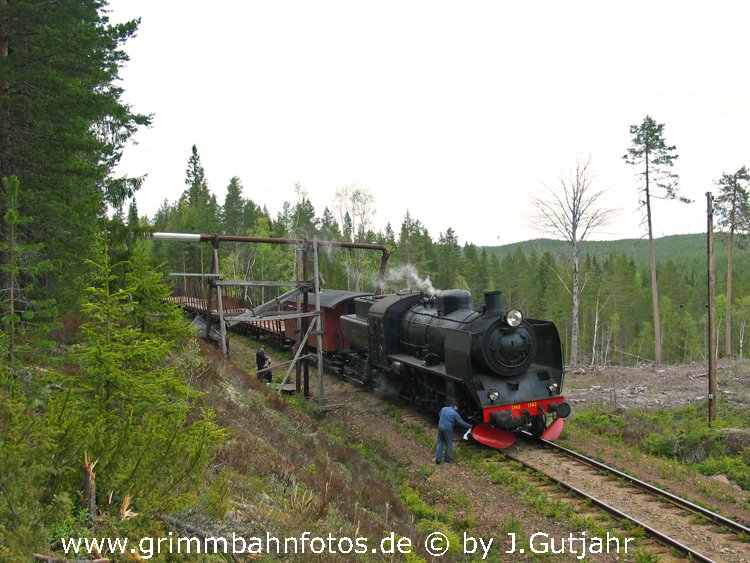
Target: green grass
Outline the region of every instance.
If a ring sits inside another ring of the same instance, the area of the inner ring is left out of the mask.
[[[707,476],[725,475],[745,490],[750,490],[750,447],[741,440],[732,439],[730,429],[750,429],[750,412],[727,405],[719,405],[719,420],[708,426],[706,407],[693,405],[672,409],[663,408],[656,410],[632,410],[624,412],[611,412],[602,403],[596,403],[578,412],[570,422],[569,432],[594,433],[603,436],[614,445],[631,447],[640,452],[674,461],[675,465],[668,468],[666,477],[674,477],[673,471],[682,472],[687,467]]]

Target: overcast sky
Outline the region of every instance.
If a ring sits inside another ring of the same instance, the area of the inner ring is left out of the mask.
[[[141,17],[140,33],[125,45],[131,59],[122,72],[125,102],[141,113],[154,113],[153,126],[136,134],[137,145],[127,148],[120,172],[149,176],[136,198],[140,213],[152,216],[164,199],[174,202],[182,192],[191,146],[196,143],[211,190],[222,204],[230,177],[239,176],[246,196],[267,207],[274,218],[285,201],[295,202],[294,183],[302,183],[319,215],[332,204],[335,188],[357,182],[375,195],[375,230],[390,222],[397,233],[407,210],[427,226],[434,240],[450,226],[462,242],[497,245],[543,236],[535,229],[529,195],[557,185],[581,156],[591,155],[597,188],[608,190],[606,204],[618,210],[617,219],[594,239],[637,238],[643,234],[633,169],[621,158],[630,145],[629,127],[649,115],[664,125],[666,142],[677,146],[681,192],[695,203],[657,202],[654,212],[655,236],[705,231],[705,194],[722,174],[750,164],[750,75],[748,68],[748,2],[630,2],[375,1],[114,0],[109,3],[113,22]]]

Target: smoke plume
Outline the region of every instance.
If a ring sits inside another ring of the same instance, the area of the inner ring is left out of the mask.
[[[420,277],[415,266],[411,264],[406,264],[397,268],[388,268],[382,289],[400,290],[404,289],[411,290],[417,289],[428,295],[435,295],[438,291],[433,285],[429,277],[423,278]]]

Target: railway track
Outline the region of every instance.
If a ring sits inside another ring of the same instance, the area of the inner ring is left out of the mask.
[[[637,539],[636,545],[665,561],[681,561],[750,562],[750,527],[722,516],[643,481],[552,442],[530,439],[502,452],[503,457],[520,463],[534,473],[547,478],[537,486],[551,498],[565,502],[577,502],[574,498],[584,499],[583,510],[590,512],[604,512],[621,524],[622,537],[628,536],[628,530],[638,527],[644,531],[645,536]],[[391,403],[370,392],[365,392],[357,399],[373,408],[387,404],[393,407],[405,421],[422,426],[429,431],[433,429],[432,421],[425,415],[403,405]],[[340,376],[331,376],[341,381]]]
[[[585,500],[598,510],[606,513],[619,522],[627,522],[627,529],[642,528],[646,537],[638,540],[637,545],[664,560],[682,560],[728,562],[750,562],[750,527],[734,521],[613,468],[552,442],[530,439],[502,452],[503,456],[518,462],[535,473],[544,475],[549,481],[539,487],[552,498],[571,499],[571,495]],[[389,404],[407,421],[432,430],[431,422],[428,417],[406,406],[389,402],[367,391],[364,400],[372,405]]]
[[[552,481],[548,488],[551,494],[558,486],[583,499],[621,521],[626,521],[641,528],[651,540],[663,546],[663,554],[667,559],[674,554],[697,561],[750,562],[750,528],[613,468],[554,443],[541,440],[542,447],[521,445],[504,452],[507,457],[538,473],[545,475]]]

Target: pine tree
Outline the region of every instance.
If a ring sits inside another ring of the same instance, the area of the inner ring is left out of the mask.
[[[389,249],[393,249],[396,243],[395,238],[395,234],[391,225],[390,222],[386,224],[382,238],[382,244],[386,245]]]
[[[604,291],[600,301],[603,305],[602,317],[607,319],[602,329],[606,332],[604,350],[605,355],[611,362],[612,350],[619,353],[626,350],[637,331],[642,330],[646,327],[653,331],[652,325],[645,321],[639,325],[637,319],[641,316],[633,313],[642,309],[638,306],[634,306],[640,290],[634,261],[623,254],[610,254],[602,266],[603,285]],[[643,342],[653,343],[653,335],[647,335],[641,331]],[[646,358],[647,351],[640,347],[632,353]]]
[[[505,256],[498,268],[496,268],[496,288],[504,293],[506,308],[522,308],[525,304],[525,299],[524,294],[526,289],[520,274],[532,271],[528,266],[528,259],[519,246],[515,251]]]
[[[479,306],[479,302],[483,295],[483,289],[478,282],[478,265],[479,259],[477,247],[473,244],[467,243],[464,244],[462,253],[463,257],[465,275],[464,276],[467,282],[468,287],[474,298],[474,304]]]
[[[129,251],[131,251],[136,246],[138,242],[148,231],[147,224],[142,224],[138,212],[136,201],[133,199],[130,204],[128,210],[126,228],[127,226],[127,240],[126,244]]]
[[[162,206],[157,214],[154,227],[156,231],[199,233],[213,234],[219,232],[220,218],[220,210],[216,198],[209,190],[204,169],[196,146],[193,144],[188,162],[185,181],[186,187],[177,203],[171,206]],[[205,273],[210,265],[210,252],[203,243],[184,244],[180,243],[177,247],[174,243],[157,241],[154,252],[155,256],[166,262],[174,272]]]
[[[715,200],[715,211],[717,215],[719,227],[728,230],[728,246],[726,303],[725,352],[727,356],[732,356],[732,321],[734,244],[736,234],[747,234],[750,230],[750,194],[747,189],[750,182],[750,171],[744,166],[733,174],[725,174],[716,182],[720,190],[719,194]]]
[[[491,291],[490,281],[488,257],[486,248],[483,247],[479,256],[476,272],[476,287],[479,292]]]
[[[273,228],[274,236],[282,238],[292,238],[293,232],[293,214],[291,202],[285,201],[282,206],[282,210],[277,215],[276,219],[273,224]]]
[[[690,200],[678,195],[678,176],[670,170],[678,156],[675,152],[676,147],[667,145],[664,138],[664,124],[658,124],[651,116],[646,116],[640,125],[631,125],[632,145],[623,156],[627,164],[637,167],[641,185],[639,191],[644,195],[641,203],[645,208],[645,212],[651,259],[651,281],[652,293],[655,361],[657,365],[662,363],[661,329],[660,324],[656,261],[653,238],[652,205],[652,198],[672,200],[676,199],[688,204]]]
[[[33,404],[10,376],[11,369],[0,362],[0,468],[0,480],[2,484],[0,513],[0,561],[27,561],[29,554],[46,548],[49,544],[47,537],[53,523],[65,521],[73,509],[72,495],[65,491],[57,491],[49,486],[51,477],[61,473],[60,451],[55,439],[61,430],[52,424],[48,424],[38,412],[43,401],[36,399]]]

